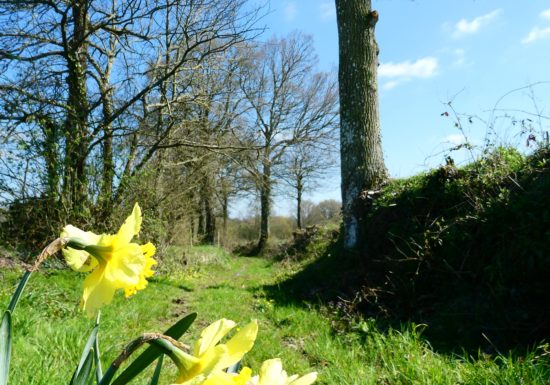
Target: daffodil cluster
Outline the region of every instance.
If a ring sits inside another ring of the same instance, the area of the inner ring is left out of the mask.
[[[225,344],[217,343],[236,325],[232,320],[220,319],[204,329],[196,343],[192,355],[177,349],[171,357],[179,368],[179,376],[174,385],[310,385],[317,379],[317,373],[313,372],[301,377],[297,375],[288,376],[283,369],[281,360],[277,358],[265,361],[258,375],[252,377],[252,370],[246,366],[238,373],[227,373],[226,369],[238,363],[252,347],[256,338],[258,329],[257,321],[253,321],[240,330]]]
[[[110,303],[116,290],[124,289],[126,297],[130,296],[143,289],[147,286],[147,278],[155,274],[151,267],[157,263],[152,257],[156,250],[152,243],[141,245],[132,242],[133,237],[139,233],[142,221],[141,210],[138,204],[136,203],[131,214],[125,221],[116,234],[103,234],[99,235],[92,232],[82,230],[69,224],[62,229],[61,237],[68,241],[68,245],[63,250],[63,254],[67,263],[73,270],[81,272],[90,272],[84,282],[84,287],[81,305],[89,317],[93,316],[102,305]]]

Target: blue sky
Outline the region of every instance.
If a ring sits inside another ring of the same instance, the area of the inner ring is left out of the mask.
[[[550,0],[459,0],[373,0],[373,7],[381,15],[376,29],[380,52],[379,80],[381,125],[386,163],[392,177],[405,177],[438,165],[444,161],[445,150],[463,141],[463,136],[453,123],[452,112],[444,103],[453,100],[452,106],[457,112],[476,116],[471,124],[463,118],[464,128],[469,140],[475,145],[482,146],[489,122],[495,122],[497,140],[525,147],[525,137],[520,135],[519,128],[501,116],[507,114],[520,116],[519,110],[550,116],[550,83],[544,83],[506,95],[496,106],[501,111],[491,112],[501,97],[512,90],[537,82],[550,81]],[[265,38],[275,35],[281,37],[295,30],[300,30],[313,36],[319,61],[319,69],[326,70],[337,67],[338,55],[337,31],[334,0],[272,0],[270,4],[271,11],[264,20],[267,27]],[[309,196],[316,201],[327,198],[339,199],[339,178],[336,174],[322,190]],[[537,129],[550,130],[550,119],[533,119]],[[458,152],[451,155],[460,163],[467,160],[467,154]],[[275,208],[285,212],[285,204],[278,203]],[[440,115],[446,111],[450,113],[449,117]]]

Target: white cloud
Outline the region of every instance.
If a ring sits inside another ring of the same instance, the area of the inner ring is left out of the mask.
[[[289,2],[288,4],[287,2],[283,10],[284,20],[287,22],[289,22],[294,21],[298,13],[298,10],[295,2]]]
[[[455,24],[454,28],[453,37],[455,38],[459,38],[463,36],[477,33],[481,28],[487,25],[497,18],[502,12],[502,9],[497,9],[489,13],[478,17],[470,21],[462,19]]]
[[[542,11],[539,16],[544,19],[546,19],[550,20],[550,9],[548,9],[543,11]]]
[[[336,15],[335,5],[334,1],[329,1],[331,2],[324,2],[320,3],[319,7],[321,20],[328,20],[334,18]]]
[[[538,40],[550,37],[550,27],[540,29],[537,25],[529,32],[529,34],[520,41],[524,44],[529,44],[534,42]]]
[[[463,144],[467,142],[466,138],[461,134],[451,134],[444,138],[444,142],[446,142],[456,146]]]
[[[381,64],[378,69],[378,73],[380,77],[393,79],[398,78],[428,78],[435,75],[438,67],[438,60],[434,57],[427,57],[416,60],[415,62],[407,61],[396,63],[390,62]]]

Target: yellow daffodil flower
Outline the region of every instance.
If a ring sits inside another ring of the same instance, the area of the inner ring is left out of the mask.
[[[259,376],[255,376],[249,381],[250,385],[310,385],[317,379],[317,372],[312,372],[301,377],[297,375],[288,376],[286,372],[283,369],[281,360],[277,358],[269,360],[266,360],[262,365]]]
[[[250,382],[252,372],[250,368],[244,367],[239,374],[235,373],[227,373],[221,370],[210,374],[206,376],[202,374],[182,383],[172,385],[246,385]]]
[[[192,354],[188,354],[178,350],[172,359],[174,360],[179,370],[179,376],[177,380],[177,384],[193,385],[198,384],[218,384],[215,380],[219,381],[220,385],[230,384],[235,385],[241,384],[235,381],[241,381],[245,374],[240,377],[232,375],[228,377],[219,372],[239,362],[242,358],[252,347],[256,338],[258,328],[257,321],[254,320],[240,330],[228,341],[224,344],[217,343],[231,330],[236,326],[235,322],[226,319],[222,319],[215,322],[203,330],[199,338],[195,344]]]
[[[131,242],[133,237],[139,233],[142,221],[140,206],[136,203],[132,212],[115,235],[107,234],[98,235],[94,233],[81,230],[71,225],[64,226],[60,237],[68,239],[68,245],[63,250],[63,254],[67,263],[73,270],[81,272],[91,272],[84,281],[84,288],[81,306],[89,316],[93,317],[102,305],[110,303],[117,289],[124,289],[127,298],[146,287],[147,283],[146,279],[155,273],[151,268],[156,262],[152,257],[156,251],[155,246],[151,243],[140,245]]]

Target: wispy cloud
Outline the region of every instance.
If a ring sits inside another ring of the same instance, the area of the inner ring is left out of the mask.
[[[296,19],[298,12],[298,10],[295,2],[287,2],[283,9],[283,15],[284,19],[286,22],[290,22]]]
[[[403,81],[397,80],[393,80],[391,81],[385,82],[382,86],[383,89],[386,90],[390,90],[396,87],[402,83],[403,83]]]
[[[452,36],[455,38],[459,38],[466,35],[471,35],[477,33],[480,29],[489,24],[493,21],[502,13],[502,9],[498,9],[481,16],[477,17],[472,20],[461,19],[456,23],[454,27],[454,31]]]
[[[540,28],[536,26],[520,41],[524,44],[529,44],[534,42],[538,40],[550,37],[550,27],[544,28]]]
[[[334,1],[330,1],[330,2],[325,1],[321,3],[320,3],[319,7],[320,15],[321,20],[328,20],[334,18],[336,15],[335,5]]]
[[[466,61],[466,53],[464,49],[458,48],[453,50],[454,59],[453,64],[453,66],[457,67],[461,67],[465,65]]]
[[[542,11],[539,16],[544,19],[550,20],[550,9],[549,9]]]
[[[444,142],[452,144],[456,146],[462,144],[466,143],[467,141],[464,135],[460,134],[451,134],[444,138]]]
[[[389,90],[398,86],[415,78],[428,78],[433,76],[437,73],[438,65],[438,60],[434,57],[427,57],[412,61],[409,60],[397,63],[392,62],[382,63],[378,69],[378,74],[380,78],[390,79],[381,86],[385,90]]]
[[[408,60],[403,62],[397,63],[389,62],[381,64],[378,69],[378,73],[380,77],[391,78],[427,78],[435,75],[438,67],[438,60],[434,57],[424,57],[413,62]]]

